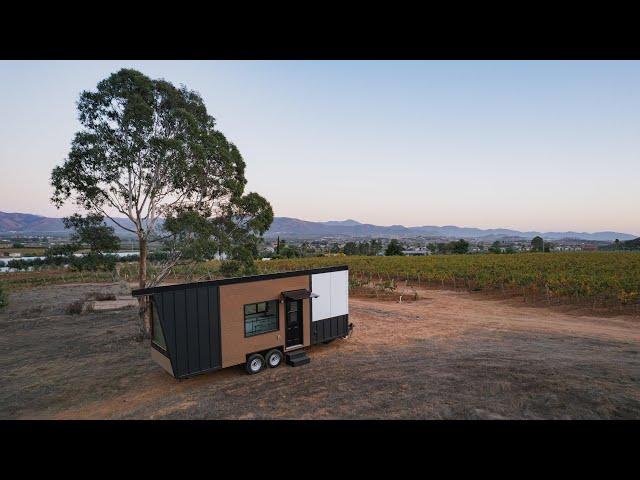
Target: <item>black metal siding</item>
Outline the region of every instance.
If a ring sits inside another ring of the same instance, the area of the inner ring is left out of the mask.
[[[333,339],[348,336],[348,314],[346,315],[338,316],[312,322],[311,333],[311,344],[318,344]]]
[[[152,297],[157,307],[167,346],[167,353],[171,363],[175,377],[180,378],[216,369],[221,367],[221,351],[218,300],[218,286],[194,286],[177,290],[173,290],[154,293]]]

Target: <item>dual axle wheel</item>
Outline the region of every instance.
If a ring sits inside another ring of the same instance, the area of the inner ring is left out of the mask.
[[[271,368],[276,368],[282,363],[283,355],[281,351],[277,349],[272,349],[264,356],[258,353],[250,355],[245,365],[246,371],[250,374],[255,374],[261,371],[266,365]]]

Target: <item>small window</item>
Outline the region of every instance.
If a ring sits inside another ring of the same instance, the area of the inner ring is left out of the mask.
[[[163,332],[155,304],[152,300],[151,304],[152,314],[152,342],[157,346],[166,352],[166,344]]]
[[[278,300],[263,302],[252,304],[244,305],[245,337],[248,337],[269,332],[276,331],[279,329],[278,318]]]

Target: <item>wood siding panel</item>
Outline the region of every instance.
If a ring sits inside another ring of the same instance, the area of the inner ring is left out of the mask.
[[[285,323],[284,304],[279,302],[279,330],[249,337],[244,337],[244,305],[259,302],[273,300],[279,300],[280,294],[284,291],[309,288],[309,274],[296,276],[244,283],[221,285],[219,289],[222,367],[245,363],[247,354],[276,347],[284,347],[285,341]],[[302,300],[303,310],[303,345],[310,346],[310,314],[309,299]]]

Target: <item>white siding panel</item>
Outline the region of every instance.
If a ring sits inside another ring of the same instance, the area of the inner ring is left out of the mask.
[[[322,320],[331,317],[331,273],[324,273],[320,274],[312,274],[312,292],[320,296],[312,299],[312,321]]]
[[[339,316],[348,314],[348,271],[346,270],[341,271],[331,272],[331,317]]]

